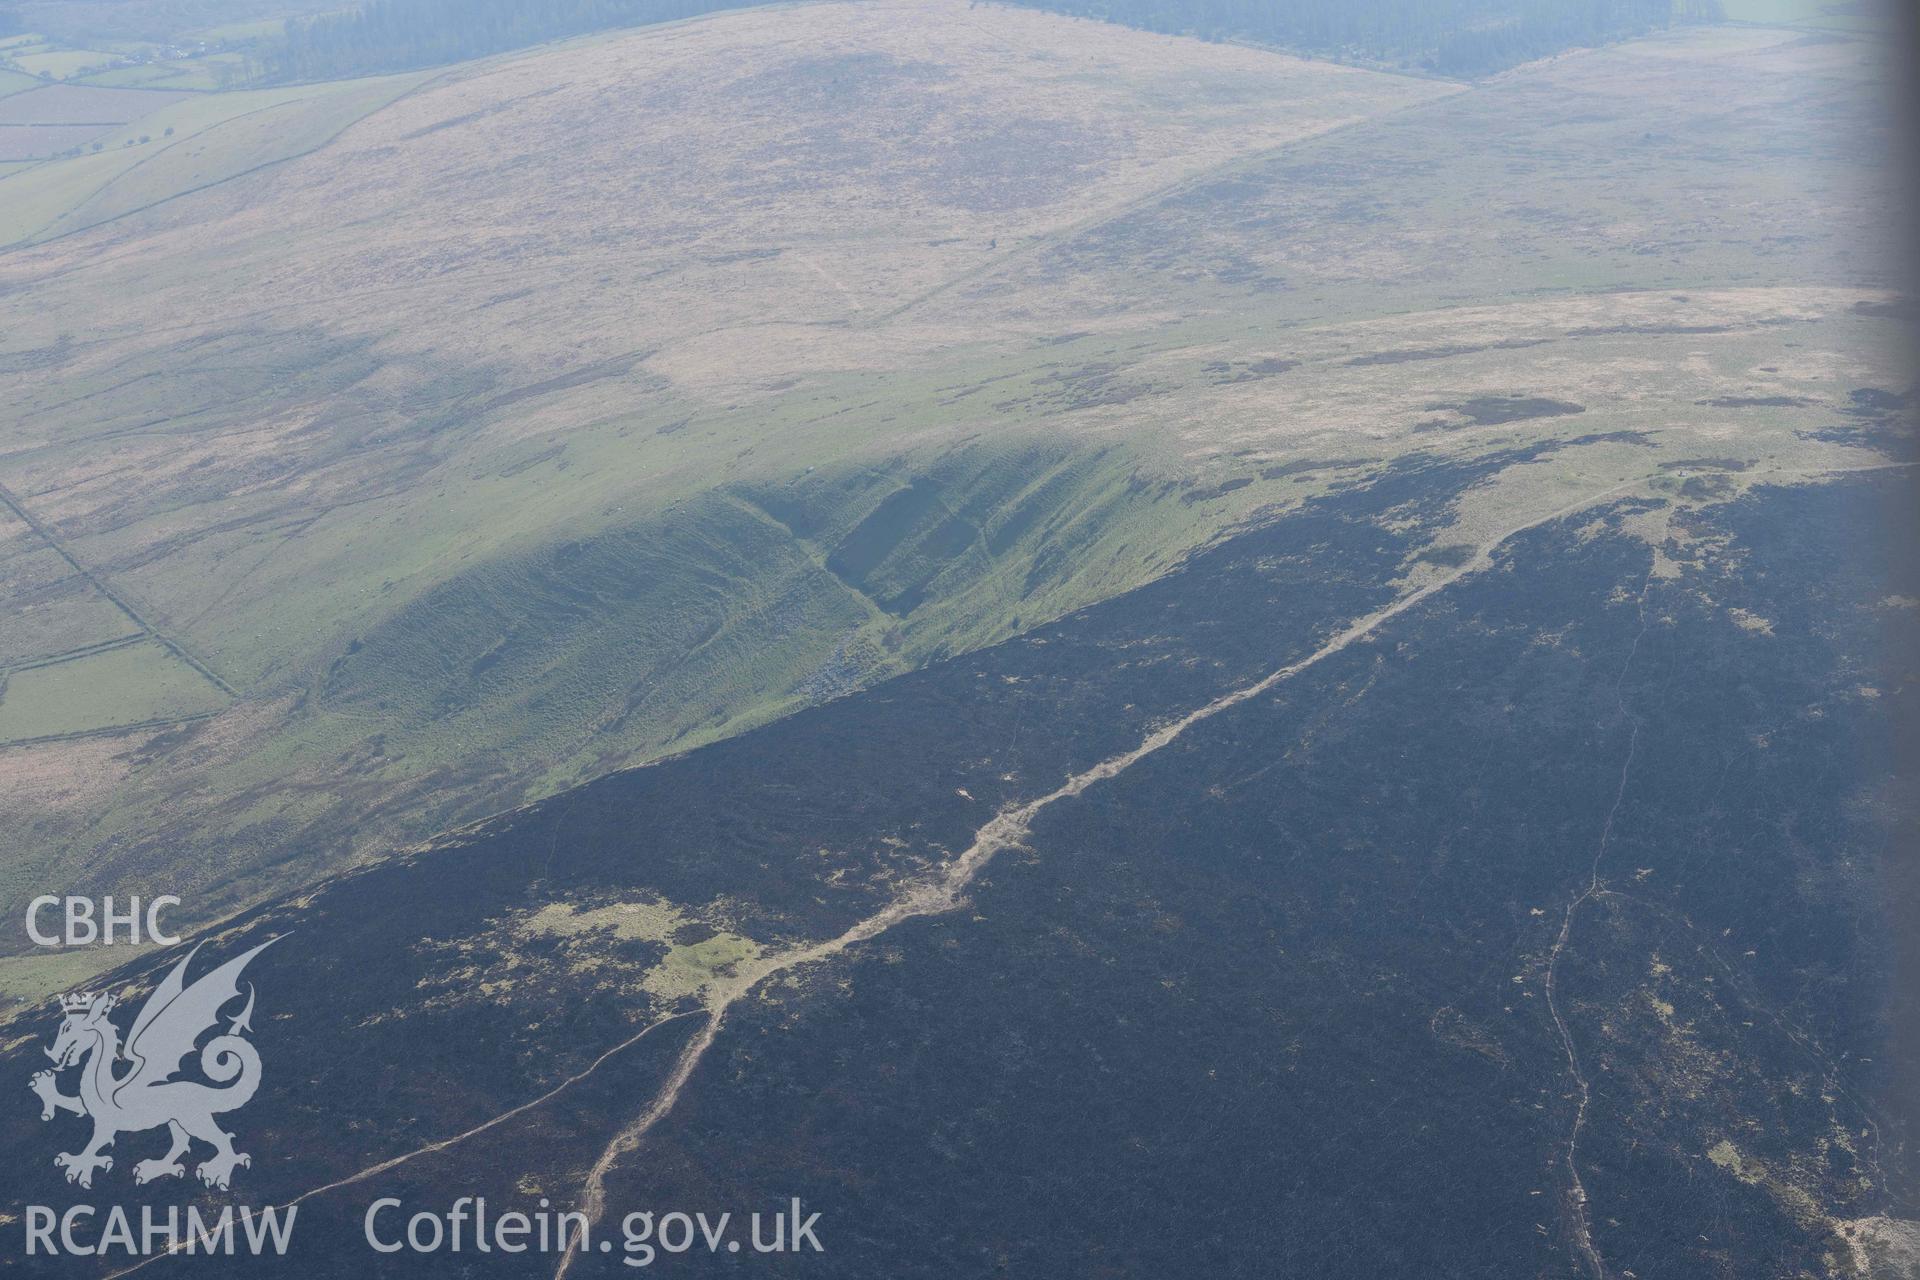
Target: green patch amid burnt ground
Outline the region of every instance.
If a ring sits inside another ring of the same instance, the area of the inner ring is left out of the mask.
[[[501,1199],[524,1177],[563,1204],[578,1195],[581,1174],[669,1065],[691,1025],[670,1020],[706,982],[757,954],[832,934],[871,913],[956,848],[999,806],[1052,789],[1064,777],[1130,747],[1157,724],[1316,646],[1326,631],[1390,598],[1392,575],[1418,538],[1374,523],[1382,509],[1421,510],[1432,520],[1488,469],[1423,461],[1357,492],[1203,553],[1203,567],[960,660],[948,661],[649,768],[626,771],[242,917],[216,937],[216,950],[262,932],[301,937],[302,947],[276,946],[252,973],[277,1010],[258,1024],[263,1058],[310,1066],[268,1078],[247,1133],[257,1150],[298,1148],[298,1154],[257,1162],[259,1193],[279,1200],[473,1128],[561,1088],[562,1093],[446,1151],[425,1154],[393,1171],[405,1179],[506,1180]],[[302,1256],[332,1258],[359,1217],[333,1215],[354,1197],[331,1194],[302,1204]],[[43,1144],[45,1128],[0,1117],[0,1146]],[[10,1024],[8,1053],[31,1053],[37,1008]],[[403,1063],[459,1060],[460,1091]],[[18,1193],[43,1194],[32,1174]]]
[[[1416,458],[1222,542],[1156,582],[1050,625],[654,766],[613,775],[236,921],[217,947],[288,933],[252,974],[285,1015],[260,1024],[263,1057],[312,1065],[268,1080],[249,1114],[255,1148],[298,1151],[253,1169],[258,1194],[276,1201],[399,1157],[403,1164],[302,1203],[301,1263],[356,1257],[364,1202],[376,1195],[537,1194],[578,1205],[587,1167],[612,1149],[607,1204],[662,1203],[695,1190],[738,1205],[797,1195],[849,1233],[815,1263],[822,1274],[950,1274],[997,1255],[1052,1273],[1095,1251],[1119,1270],[1253,1272],[1296,1258],[1334,1276],[1554,1272],[1577,1268],[1583,1233],[1612,1268],[1646,1274],[1772,1265],[1839,1277],[1848,1242],[1897,1207],[1907,1136],[1879,1106],[1885,932],[1866,887],[1898,808],[1860,799],[1889,795],[1891,688],[1865,691],[1897,599],[1920,598],[1912,548],[1860,544],[1898,490],[1884,475],[1754,488],[1718,507],[1602,495],[1500,542],[1490,563],[1385,616],[1405,564],[1449,531],[1487,485],[1546,456],[1519,450],[1475,466]],[[844,933],[955,857],[996,814],[1121,758],[1112,775],[1054,801],[969,887],[964,907],[882,929],[828,962],[780,973],[737,1005],[680,1092],[674,1056],[699,1041],[701,992],[738,966]],[[46,1130],[24,1114],[0,1118],[0,1155],[18,1149],[21,1199],[58,1193],[33,1172]],[[1690,558],[1664,578],[1640,524],[1655,510],[1689,533]],[[406,1259],[419,1270],[512,1275],[511,1258]],[[659,1096],[670,1104],[638,1154],[610,1147]],[[1217,704],[1153,755],[1125,756],[1158,727]],[[46,1020],[36,1011],[9,1024],[21,1071]],[[460,1061],[458,1095],[407,1063]],[[1214,701],[1279,669],[1295,673],[1229,705]],[[1379,625],[1336,647],[1327,642],[1370,616]]]
[[[1859,691],[1883,653],[1886,591],[1920,572],[1910,547],[1860,550],[1904,488],[1881,476],[1799,488],[1764,487],[1692,520],[1705,560],[1680,580],[1649,578],[1650,550],[1613,515],[1599,535],[1555,525],[1519,537],[1500,563],[1275,691],[1195,727],[1178,743],[1046,814],[1022,856],[995,867],[964,913],[906,926],[791,1002],[753,1007],[610,1193],[645,1201],[719,1168],[725,1193],[747,1199],[793,1185],[810,1203],[862,1226],[863,1243],[822,1271],[936,1274],[1000,1255],[1049,1271],[1094,1251],[1122,1271],[1250,1273],[1308,1258],[1319,1275],[1577,1272],[1585,1233],[1612,1275],[1771,1270],[1837,1278],[1857,1274],[1847,1241],[1900,1208],[1911,1181],[1882,1020],[1890,960],[1872,869],[1896,813],[1879,802],[1893,781],[1888,698]],[[1598,874],[1558,964],[1558,996],[1576,1054],[1569,1059],[1548,1010],[1548,958],[1569,902]]]

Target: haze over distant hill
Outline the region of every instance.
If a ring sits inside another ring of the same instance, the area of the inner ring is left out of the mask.
[[[182,45],[211,39],[246,52],[246,77],[256,81],[317,80],[440,65],[604,30],[674,21],[743,5],[742,0],[373,0],[351,7],[297,0],[20,0],[0,10],[0,37],[30,30],[77,46],[145,41]],[[1047,0],[1030,6],[1201,39],[1255,41],[1287,50],[1456,75],[1481,75],[1574,46],[1591,45],[1726,16],[1720,0],[1606,0],[1570,6],[1555,0],[1301,0],[1252,4],[1229,0],[1153,0],[1090,4],[1077,0]],[[1736,11],[1754,0],[1734,0]]]

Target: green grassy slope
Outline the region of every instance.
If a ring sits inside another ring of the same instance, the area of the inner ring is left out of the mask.
[[[0,663],[10,668],[142,634],[227,697],[214,717],[120,732],[165,690],[70,709],[63,741],[0,748],[0,815],[9,819],[0,905],[46,882],[183,893],[201,916],[606,770],[656,758],[1053,618],[1146,580],[1224,531],[1411,451],[1484,453],[1547,437],[1598,442],[1512,474],[1461,508],[1457,538],[1592,487],[1689,483],[1690,464],[1747,476],[1883,461],[1867,439],[1831,434],[1861,388],[1898,389],[1894,320],[1871,249],[1836,254],[1834,227],[1867,223],[1876,195],[1870,145],[1831,146],[1830,121],[1871,119],[1869,53],[1762,31],[1697,33],[1549,63],[1472,91],[1037,14],[951,4],[897,11],[824,4],[581,43],[417,83],[398,79],[179,102],[175,138],[129,168],[115,152],[12,175],[34,198],[5,206],[23,243],[0,255],[0,481],[24,515],[0,529]],[[1780,171],[1726,162],[1757,148],[1782,158]]]

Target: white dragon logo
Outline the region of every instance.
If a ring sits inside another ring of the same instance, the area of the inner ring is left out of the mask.
[[[113,1160],[102,1153],[123,1132],[138,1132],[166,1125],[172,1146],[163,1158],[141,1160],[133,1167],[136,1184],[185,1173],[181,1160],[195,1138],[214,1147],[215,1153],[196,1168],[197,1177],[210,1188],[227,1189],[235,1167],[251,1165],[250,1157],[232,1147],[233,1136],[216,1123],[213,1116],[240,1108],[253,1098],[260,1081],[260,1056],[243,1034],[249,1031],[255,996],[249,983],[246,1005],[225,1033],[209,1040],[199,1053],[201,1073],[224,1088],[174,1078],[202,1035],[217,1024],[221,1008],[239,995],[238,978],[246,964],[276,939],[270,939],[187,985],[185,974],[199,946],[174,966],[140,1008],[124,1046],[110,1018],[115,998],[89,992],[61,997],[65,1018],[48,1053],[56,1068],[34,1074],[29,1085],[41,1100],[43,1121],[64,1110],[93,1119],[93,1136],[82,1151],[53,1157],[69,1182],[91,1188],[94,1171],[111,1171]],[[58,1092],[56,1073],[82,1063],[77,1097]],[[114,1067],[124,1058],[131,1069],[117,1076]]]

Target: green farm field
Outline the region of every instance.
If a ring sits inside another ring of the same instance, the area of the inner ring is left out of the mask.
[[[100,150],[37,167],[9,190],[9,198],[0,209],[0,244],[29,243],[85,229],[290,158],[323,145],[351,123],[410,89],[421,76],[399,76],[294,88],[188,95],[122,90],[110,111],[131,119],[92,138]],[[16,110],[34,98],[25,93],[12,101]]]
[[[220,690],[156,642],[139,642],[11,670],[0,703],[0,744],[9,745],[127,725],[160,722],[179,722],[215,711],[227,703]]]

